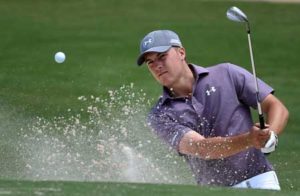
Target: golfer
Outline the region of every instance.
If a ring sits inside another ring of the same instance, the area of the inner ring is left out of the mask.
[[[243,188],[250,188],[280,190],[280,186],[274,169],[264,153],[270,153],[274,151],[278,141],[277,137],[286,126],[288,118],[288,110],[273,94],[274,90],[269,85],[258,79],[258,83],[260,91],[259,98],[263,111],[267,117],[266,129],[261,130],[258,124],[254,124],[251,115],[250,108],[257,108],[256,93],[252,74],[240,67],[229,63],[223,63],[206,68],[187,62],[185,50],[177,34],[169,30],[157,30],[145,35],[140,44],[140,54],[137,60],[138,65],[146,64],[152,75],[163,87],[162,95],[150,112],[148,117],[149,125],[157,135],[187,160],[198,184],[202,185],[229,186]]]

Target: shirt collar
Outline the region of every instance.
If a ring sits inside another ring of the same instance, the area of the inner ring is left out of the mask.
[[[193,64],[190,64],[188,65],[193,72],[196,77],[195,82],[196,83],[200,77],[200,75],[203,76],[208,74],[209,72],[209,70],[203,67]],[[173,99],[172,95],[171,97],[171,92],[167,87],[163,86],[163,94],[162,94],[160,103],[162,104],[168,99]],[[194,83],[193,85],[195,85]]]

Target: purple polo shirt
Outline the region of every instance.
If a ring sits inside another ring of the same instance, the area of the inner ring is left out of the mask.
[[[246,70],[230,63],[225,63],[206,68],[191,64],[190,67],[196,77],[191,98],[174,98],[170,96],[170,92],[165,88],[158,102],[152,109],[148,117],[149,124],[153,131],[162,139],[173,148],[178,151],[180,141],[186,132],[193,130],[207,138],[219,136],[224,137],[238,135],[246,132],[252,127],[253,123],[250,111],[250,107],[257,108],[255,89],[253,75]],[[212,185],[231,186],[249,178],[274,169],[272,167],[261,151],[253,148],[244,151],[229,157],[225,158],[206,160],[194,156],[182,154],[189,164],[198,184],[205,185]],[[265,83],[258,79],[259,91],[259,99],[263,100],[268,94],[273,93],[273,89]]]

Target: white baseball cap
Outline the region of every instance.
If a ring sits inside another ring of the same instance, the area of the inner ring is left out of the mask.
[[[178,35],[174,32],[169,30],[157,30],[149,33],[143,38],[140,44],[140,54],[137,60],[137,63],[139,66],[143,64],[145,60],[144,55],[147,53],[152,52],[156,52],[160,53],[168,51],[172,46],[182,47],[182,45]]]

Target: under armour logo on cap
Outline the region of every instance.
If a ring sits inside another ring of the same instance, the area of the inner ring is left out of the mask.
[[[152,38],[148,38],[148,40],[145,40],[143,46],[146,47],[147,47],[147,45],[152,43]]]
[[[141,65],[145,62],[144,55],[147,53],[152,52],[156,52],[160,53],[165,52],[171,48],[173,46],[183,47],[182,46],[181,42],[178,36],[175,32],[168,30],[157,30],[149,33],[145,36],[141,42],[140,47],[140,54],[137,60],[137,65]]]

